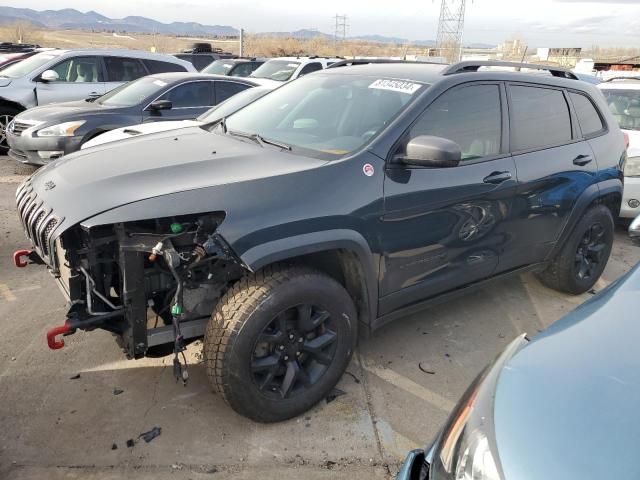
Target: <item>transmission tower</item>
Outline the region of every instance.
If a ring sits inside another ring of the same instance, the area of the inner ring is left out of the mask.
[[[436,46],[439,55],[446,58],[450,62],[458,61],[461,56],[461,51],[465,12],[466,0],[442,0],[438,28]]]
[[[347,17],[344,13],[343,15],[336,14],[334,18],[335,18],[335,26],[334,41],[336,42],[340,40],[344,41],[346,38],[347,28],[348,26],[347,21]]]

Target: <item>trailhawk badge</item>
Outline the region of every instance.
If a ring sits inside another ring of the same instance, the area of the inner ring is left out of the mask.
[[[368,163],[363,165],[363,172],[366,176],[370,177],[374,175],[375,171],[373,166],[370,164]]]
[[[56,184],[52,181],[47,181],[44,185],[46,191],[51,190],[56,187]]]

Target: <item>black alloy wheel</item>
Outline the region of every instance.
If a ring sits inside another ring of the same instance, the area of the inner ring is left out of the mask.
[[[592,278],[595,272],[599,272],[603,254],[607,246],[605,235],[605,228],[599,223],[595,223],[586,231],[578,246],[575,258],[575,267],[576,277],[580,280],[586,280]]]
[[[286,398],[301,394],[319,381],[334,360],[336,349],[337,334],[332,324],[331,315],[326,311],[311,305],[301,304],[283,311],[267,325],[257,339],[251,362],[251,369],[253,373],[253,380],[261,391],[268,395]]]

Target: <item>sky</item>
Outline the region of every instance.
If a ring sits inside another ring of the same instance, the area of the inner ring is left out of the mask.
[[[189,0],[111,0],[107,2],[96,0],[57,0],[55,8],[75,8],[81,11],[94,10],[111,18],[120,18],[132,15],[146,16],[163,22],[182,21],[195,21],[206,24],[230,25],[250,32],[291,31],[303,28],[314,28],[327,33],[334,33],[334,14],[345,14],[348,18],[348,36],[374,34],[420,40],[435,39],[441,0],[405,0],[401,2],[391,2],[387,0],[323,0],[319,2],[307,0]],[[467,0],[464,42],[496,44],[510,38],[520,38],[528,46],[580,47],[603,46],[640,47],[640,0]],[[53,8],[51,0],[0,0],[3,5],[41,10]],[[454,3],[461,0],[447,0]]]

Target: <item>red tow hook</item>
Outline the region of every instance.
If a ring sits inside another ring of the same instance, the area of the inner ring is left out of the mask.
[[[23,257],[28,257],[32,254],[32,250],[28,250],[24,249],[22,250],[18,250],[14,252],[13,257],[13,261],[15,266],[19,268],[23,268],[27,266],[28,265],[28,261],[23,260]]]
[[[73,333],[73,330],[67,321],[65,324],[61,326],[55,327],[47,331],[47,341],[49,348],[53,350],[60,349],[64,347],[65,343],[63,339],[56,340],[56,335],[64,335],[68,334]]]

